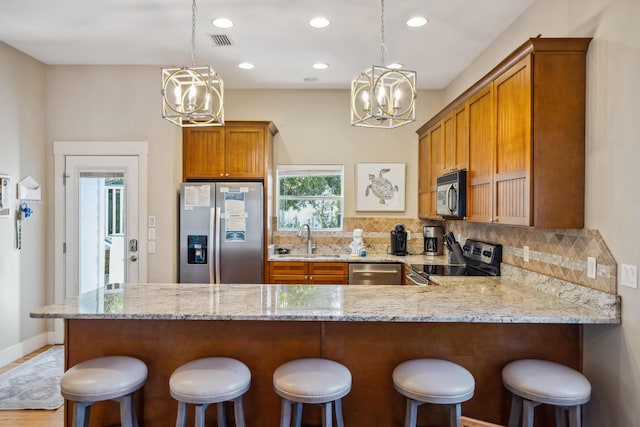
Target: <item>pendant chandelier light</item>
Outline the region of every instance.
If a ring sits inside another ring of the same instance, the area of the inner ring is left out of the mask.
[[[401,126],[415,120],[416,76],[417,72],[375,65],[361,73],[352,81],[351,90],[351,124],[357,126],[383,128],[393,128]],[[384,0],[381,0],[381,64],[385,64],[385,56],[386,50],[384,42]]]
[[[186,127],[224,125],[223,90],[223,82],[219,75],[209,66],[195,66],[196,2],[193,0],[192,11],[191,67],[169,68],[162,68],[162,88],[163,108],[162,117],[179,126]]]

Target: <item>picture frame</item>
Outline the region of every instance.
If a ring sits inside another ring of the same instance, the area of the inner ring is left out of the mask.
[[[356,211],[405,211],[406,176],[406,163],[356,163]]]

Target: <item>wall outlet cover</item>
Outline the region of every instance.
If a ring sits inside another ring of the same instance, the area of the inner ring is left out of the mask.
[[[528,246],[524,246],[523,249],[523,258],[524,262],[529,262],[530,257],[530,253],[529,248]]]
[[[590,278],[595,279],[596,277],[596,271],[597,267],[596,258],[592,257],[588,257],[587,260],[587,276]]]
[[[627,287],[633,288],[637,288],[638,284],[637,283],[637,266],[633,265],[621,264],[621,285]]]

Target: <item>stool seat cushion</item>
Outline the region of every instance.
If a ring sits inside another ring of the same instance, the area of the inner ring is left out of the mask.
[[[182,365],[172,373],[169,382],[171,396],[178,401],[194,404],[205,404],[222,402],[232,400],[243,394],[249,389],[251,378],[250,370],[245,364],[235,359],[223,357],[210,357],[195,360]]]
[[[308,358],[295,360],[283,364],[274,371],[273,382],[276,393],[288,400],[304,403],[325,403],[343,398],[351,389],[352,377],[350,371],[340,363],[330,360],[318,358]]]
[[[548,404],[563,406],[572,406],[584,404],[590,399],[591,388],[590,381],[579,372],[566,366],[553,362],[534,359],[525,359],[509,363],[503,368],[502,377],[505,387],[512,392],[528,400]]]
[[[61,395],[69,400],[80,402],[94,402],[122,397],[132,393],[144,385],[148,373],[147,366],[141,360],[126,356],[110,356],[87,360],[77,364],[66,371],[60,380]]]
[[[462,366],[445,360],[435,359],[414,359],[402,363],[395,368],[392,375],[395,388],[398,392],[407,397],[417,401],[438,404],[457,404],[468,400],[474,395],[475,382],[471,373]]]

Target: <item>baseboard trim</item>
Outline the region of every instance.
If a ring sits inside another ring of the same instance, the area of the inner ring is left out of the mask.
[[[4,366],[21,358],[32,352],[41,348],[49,344],[49,333],[45,332],[9,347],[0,351],[0,366]]]

